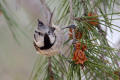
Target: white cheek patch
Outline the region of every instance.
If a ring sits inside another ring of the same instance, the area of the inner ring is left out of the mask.
[[[41,47],[44,46],[44,37],[43,36],[37,36],[36,40],[34,40],[34,41],[38,47]],[[36,41],[37,40],[37,41]]]
[[[51,43],[54,43],[55,39],[55,36],[51,35],[49,35],[49,36]]]

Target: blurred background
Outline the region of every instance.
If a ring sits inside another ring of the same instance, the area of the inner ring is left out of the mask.
[[[33,46],[33,35],[34,29],[37,25],[37,19],[40,15],[40,11],[39,4],[40,6],[39,0],[0,0],[0,80],[28,80],[32,71],[34,64],[38,55],[37,55],[35,50]],[[110,42],[111,46],[115,48],[120,48],[120,33],[114,30],[112,35],[108,29],[108,33],[107,37]],[[112,23],[119,26],[120,24],[120,20],[114,20]],[[115,18],[120,18],[120,16],[118,15],[116,16],[112,16]],[[120,8],[116,8],[116,12],[118,9]],[[117,29],[116,26],[115,28]]]
[[[37,56],[36,52],[33,46],[33,41],[32,43],[34,27],[33,25],[35,21],[31,21],[34,19],[32,17],[30,20],[27,14],[24,9],[20,6],[17,6],[20,4],[15,0],[0,0],[0,34],[0,80],[28,80],[32,71],[33,67],[34,64]]]

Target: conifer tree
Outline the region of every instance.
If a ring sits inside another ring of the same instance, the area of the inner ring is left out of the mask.
[[[47,0],[46,2],[47,4],[50,8],[52,11],[55,7],[54,19],[53,23],[56,25],[60,25],[61,26],[65,25],[74,24],[78,26],[74,29],[69,29],[69,40],[65,41],[64,44],[65,45],[71,40],[73,40],[73,44],[71,45],[69,50],[70,50],[69,56],[64,56],[60,54],[51,57],[47,57],[42,55],[39,55],[33,68],[33,70],[30,77],[30,80],[119,80],[120,78],[120,71],[118,62],[120,58],[119,58],[117,54],[117,50],[111,47],[109,42],[106,37],[108,34],[107,35],[107,30],[115,30],[119,32],[119,30],[116,30],[115,27],[120,28],[120,27],[114,24],[112,24],[112,21],[115,20],[112,16],[117,15],[119,15],[120,13],[115,10],[115,9],[119,7],[119,0]],[[9,25],[18,26],[13,18],[14,17],[8,16],[11,14],[6,14],[10,12],[4,8],[3,4],[4,3],[0,4],[0,10],[4,15]],[[10,29],[15,39],[19,42],[17,39],[15,32],[14,34],[14,30],[11,26]],[[18,29],[23,33],[24,33],[20,28]],[[101,28],[104,27],[104,29]]]

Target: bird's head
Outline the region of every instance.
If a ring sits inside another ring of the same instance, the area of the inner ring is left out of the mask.
[[[50,26],[44,25],[44,23],[38,19],[38,26],[36,30],[35,31],[34,37],[36,41],[36,42],[40,42],[45,44],[42,46],[51,46],[55,43],[56,37],[54,30],[55,32],[55,28]],[[43,38],[43,42],[41,41]]]

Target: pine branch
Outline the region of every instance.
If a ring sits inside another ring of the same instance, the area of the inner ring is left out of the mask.
[[[101,24],[100,24],[95,27],[95,25],[91,25],[89,22],[93,20],[88,18],[91,17],[91,18],[95,17],[95,21],[97,21],[97,17],[101,17],[99,16],[88,16],[88,11],[89,7],[88,0],[80,0],[82,3],[77,3],[80,1],[78,0],[74,0],[76,1],[68,0],[62,0],[60,5],[56,5],[60,8],[59,11],[57,12],[61,14],[56,16],[62,18],[59,20],[65,22],[66,25],[69,20],[71,24],[74,24],[74,21],[75,19],[78,27],[80,31],[83,31],[82,37],[80,41],[82,42],[80,43],[86,43],[87,47],[87,49],[85,52],[86,56],[88,59],[89,60],[84,63],[84,69],[80,68],[81,64],[73,64],[75,63],[71,60],[71,56],[66,58],[67,57],[63,56],[59,60],[56,56],[54,60],[53,59],[51,64],[51,58],[49,58],[48,65],[47,64],[48,68],[49,75],[48,73],[49,79],[47,76],[46,80],[52,80],[54,76],[54,79],[61,80],[61,78],[64,79],[71,80],[75,80],[79,79],[80,80],[84,78],[84,76],[86,80],[91,79],[109,79],[109,75],[112,77],[110,78],[115,78],[115,76],[113,72],[116,67],[113,58],[115,56],[111,54],[113,54],[113,50],[108,44],[107,40],[103,37],[100,36],[105,36],[106,38],[106,34],[104,34],[104,32],[101,27]],[[74,43],[76,43],[75,31],[74,28],[72,32],[73,40],[73,45],[71,48],[71,52],[73,52],[75,50]],[[69,64],[68,66],[60,64],[65,61],[72,62],[67,64]],[[82,17],[78,17],[82,15],[81,12],[83,10],[84,12],[84,16]],[[113,62],[109,63],[109,62],[106,58],[108,58]],[[67,18],[69,17],[65,15],[69,15],[70,13],[70,19]],[[82,4],[82,10],[79,10],[81,6],[81,4]],[[102,54],[105,55],[105,58],[103,58],[102,55]],[[104,17],[104,13],[100,16]],[[107,61],[102,60],[102,58],[105,59]],[[88,31],[88,28],[92,28],[90,29]],[[105,14],[106,17],[108,15],[106,14]],[[61,3],[62,4],[64,5],[61,6]],[[51,3],[54,5],[56,4]],[[77,21],[78,21],[80,22],[77,23]],[[62,25],[64,24],[63,22]],[[63,69],[66,68],[65,70]],[[59,74],[58,72],[59,70]],[[58,65],[59,64],[61,65]]]
[[[106,37],[106,32],[103,31],[100,24],[98,24],[97,27],[100,34],[102,36],[107,40]],[[103,54],[102,53],[100,57],[104,62],[104,59],[105,55]],[[94,14],[98,15],[97,12],[96,6],[93,13],[96,13]],[[96,1],[92,0],[93,5],[95,2]]]

